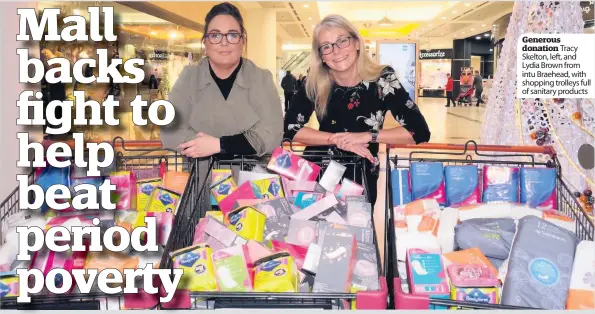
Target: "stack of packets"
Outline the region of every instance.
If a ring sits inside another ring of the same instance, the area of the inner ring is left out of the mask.
[[[46,230],[52,227],[61,226],[69,230],[76,226],[94,226],[93,221],[97,217],[100,221],[99,226],[103,230],[116,225],[123,227],[129,232],[138,227],[145,227],[145,217],[156,217],[157,237],[158,245],[166,246],[173,225],[173,221],[180,198],[184,191],[189,174],[184,172],[167,172],[163,164],[153,168],[106,172],[100,177],[85,177],[86,171],[69,171],[71,192],[75,195],[75,186],[82,184],[91,184],[99,187],[108,177],[117,188],[110,196],[116,207],[116,211],[101,209],[80,211],[73,208],[58,211],[50,209],[38,214],[28,211],[20,212],[3,221],[3,239],[16,239],[16,226],[35,226]],[[18,295],[18,278],[15,273],[17,268],[40,269],[45,275],[53,268],[62,268],[70,271],[74,269],[101,269],[109,268],[122,270],[141,268],[150,263],[157,268],[164,250],[160,247],[161,252],[134,252],[130,249],[123,252],[54,252],[45,248],[33,254],[30,262],[17,262],[18,242],[12,240],[0,245],[0,297],[13,297]],[[153,307],[157,304],[145,304],[135,299],[134,307],[147,308]],[[127,295],[122,306],[126,309],[128,302],[136,295]],[[75,287],[68,293],[76,293],[79,287]],[[93,291],[100,292],[97,287],[92,287]],[[142,282],[138,282],[136,287],[142,287]],[[48,293],[45,289],[41,294]],[[119,239],[114,239],[117,245]]]
[[[163,254],[163,248],[158,252],[136,252],[126,251],[117,253],[108,251],[102,252],[74,252],[70,251],[62,252],[51,251],[46,246],[40,250],[30,254],[31,261],[18,261],[16,257],[19,249],[17,241],[8,241],[0,246],[0,298],[18,297],[19,280],[15,270],[22,268],[41,270],[45,276],[53,269],[60,268],[71,272],[76,269],[97,269],[99,273],[104,269],[118,269],[121,273],[125,269],[132,269],[143,268],[148,264],[153,264],[156,269]],[[115,225],[115,211],[92,211],[59,213],[49,219],[40,213],[24,211],[11,216],[10,219],[3,221],[3,237],[7,236],[11,239],[17,239],[16,226],[23,226],[37,227],[46,230],[52,227],[59,226],[65,227],[70,231],[72,227],[87,226],[94,226],[93,221],[97,217],[101,222],[97,225],[104,230]],[[135,299],[136,295],[130,294],[125,297],[122,305],[125,309],[130,301]],[[157,303],[142,303],[141,309],[154,307]],[[66,294],[76,294],[80,290],[76,285]],[[95,281],[92,292],[101,293]],[[51,292],[44,288],[38,295],[47,295]],[[60,287],[62,278],[57,277],[56,285]],[[142,277],[139,282],[135,282],[136,287],[142,287]],[[83,238],[83,245],[88,246],[88,238]],[[114,244],[118,244],[117,238]]]
[[[393,201],[394,205],[403,205],[415,200],[432,198],[437,201],[440,206],[453,207],[457,208],[482,203],[518,203],[542,210],[557,210],[557,176],[555,168],[523,167],[525,168],[496,166],[487,165],[481,168],[476,165],[449,165],[445,166],[440,162],[412,162],[409,168],[400,168],[392,170]]]
[[[136,180],[134,173],[127,171],[120,171],[111,175],[112,183],[115,177],[117,182],[122,184],[117,186],[116,192],[120,206],[116,205],[115,220],[115,224],[125,228],[130,232],[137,227],[146,227],[145,217],[155,217],[157,226],[157,241],[159,245],[165,246],[172,230],[174,219],[188,180],[190,175],[186,172],[166,172],[160,177],[145,177],[144,179]]]
[[[219,210],[209,211],[196,227],[193,245],[171,253],[175,267],[186,269],[180,289],[192,291],[265,292],[331,292],[344,293],[379,290],[377,250],[373,237],[371,204],[366,202],[363,187],[347,179],[342,180],[346,167],[332,160],[320,180],[316,181],[321,171],[319,166],[280,148],[273,152],[272,158],[265,169],[258,166],[251,171],[241,171],[234,176],[230,168],[213,170],[211,192]]]
[[[451,207],[442,208],[434,197],[414,201],[394,208],[395,241],[398,273],[403,285],[395,288],[408,293],[427,296],[431,298],[446,299],[475,303],[496,304],[548,309],[594,309],[593,299],[595,287],[585,285],[583,279],[593,272],[595,244],[591,241],[579,241],[575,233],[576,225],[572,219],[555,210],[542,210],[522,204],[506,203],[477,204],[455,208]],[[431,306],[436,309],[445,307]]]

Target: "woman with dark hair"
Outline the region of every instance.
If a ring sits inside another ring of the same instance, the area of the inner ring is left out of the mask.
[[[206,15],[203,41],[206,57],[197,64],[186,66],[173,86],[168,99],[175,106],[176,114],[174,122],[161,128],[161,138],[164,148],[177,149],[185,156],[195,158],[207,157],[217,154],[250,154],[260,156],[270,152],[281,143],[283,119],[280,100],[271,72],[258,67],[251,61],[242,57],[247,43],[247,36],[242,17],[238,9],[228,2],[215,5]]]

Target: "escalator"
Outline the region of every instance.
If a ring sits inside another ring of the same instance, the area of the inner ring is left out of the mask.
[[[285,71],[294,71],[295,69],[296,68],[302,64],[304,60],[305,60],[309,57],[310,53],[311,52],[301,52],[301,53],[294,55],[283,65],[282,69]]]

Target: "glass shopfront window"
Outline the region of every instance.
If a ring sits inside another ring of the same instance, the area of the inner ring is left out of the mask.
[[[41,57],[48,69],[47,63],[49,59],[60,57],[69,59],[71,68],[78,59],[89,58],[98,60],[97,49],[107,49],[108,59],[120,58],[125,62],[132,58],[144,58],[144,80],[137,84],[92,83],[52,84],[42,82],[43,99],[46,106],[51,100],[74,100],[73,91],[85,91],[87,99],[102,102],[107,96],[112,95],[119,101],[119,106],[116,110],[116,117],[121,121],[118,127],[100,126],[75,127],[72,132],[84,132],[86,141],[108,141],[118,136],[128,140],[154,140],[159,138],[159,129],[156,125],[137,126],[132,123],[132,110],[130,104],[137,95],[149,103],[161,99],[166,99],[169,92],[184,67],[203,58],[203,47],[201,41],[202,33],[196,30],[186,28],[115,2],[38,2],[38,9],[41,14],[45,8],[61,8],[61,16],[80,15],[89,20],[88,6],[114,7],[114,31],[117,36],[117,42],[57,42],[49,41],[40,43]],[[84,71],[85,78],[98,74],[98,68],[85,66]],[[67,25],[58,25],[59,31]],[[119,72],[125,74],[122,65]]]

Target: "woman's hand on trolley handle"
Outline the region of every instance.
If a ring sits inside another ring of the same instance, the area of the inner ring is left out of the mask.
[[[220,143],[219,139],[201,132],[197,134],[195,139],[186,142],[179,145],[178,148],[183,155],[187,157],[195,158],[208,157],[216,154],[221,151]]]
[[[356,144],[352,143],[346,144],[340,142],[336,142],[336,144],[332,139],[331,142],[336,145],[336,147],[344,151],[351,152],[358,155],[359,156],[368,160],[372,163],[376,162],[374,157],[368,148],[369,144]]]

